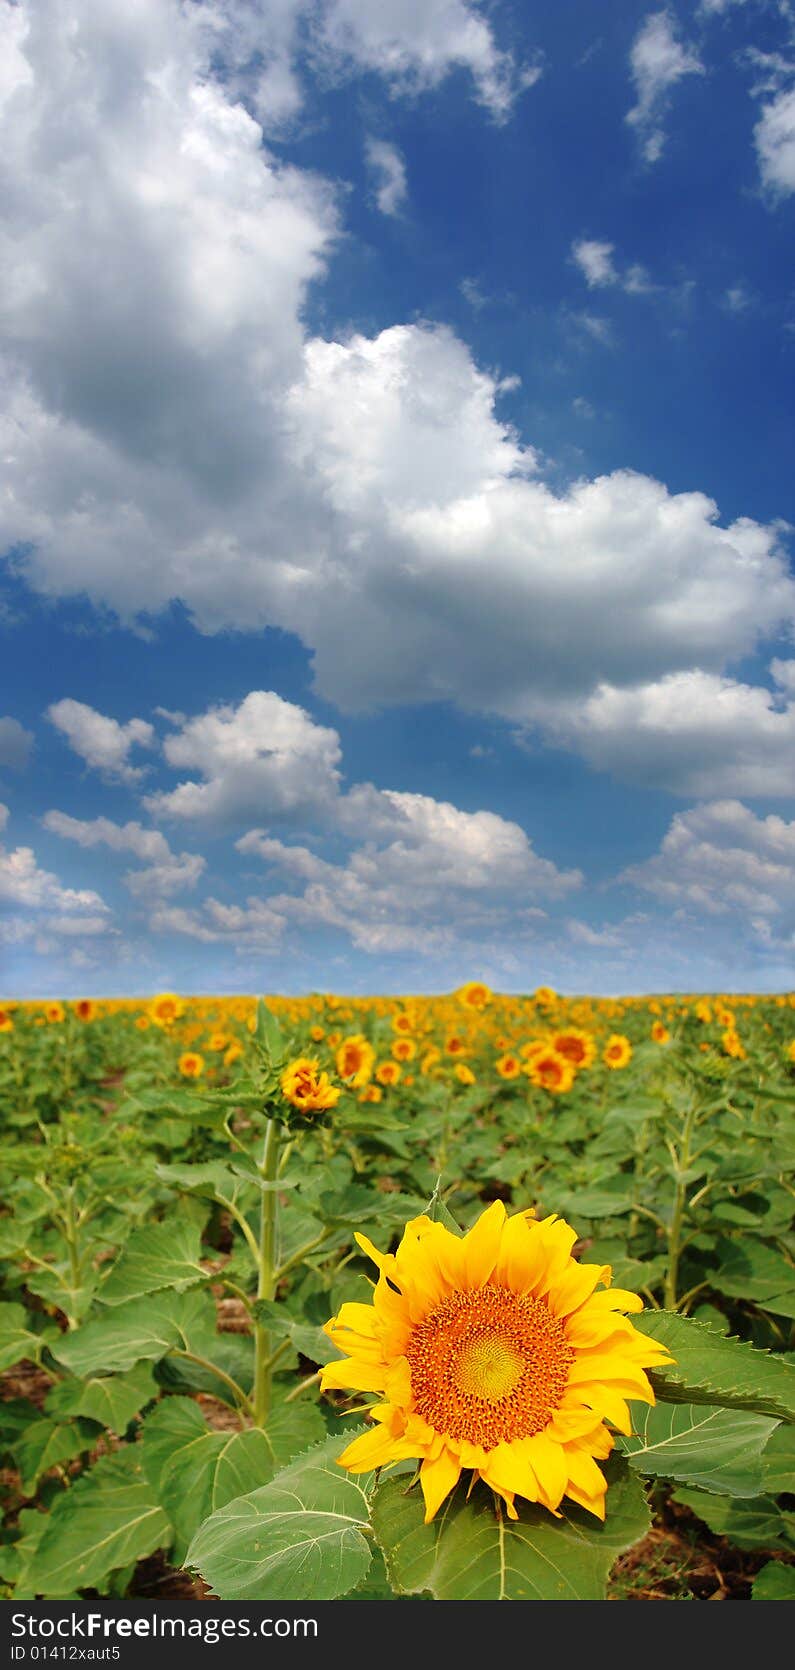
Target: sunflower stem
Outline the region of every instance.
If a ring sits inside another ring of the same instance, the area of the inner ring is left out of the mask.
[[[687,1194],[687,1183],[686,1176],[691,1158],[691,1141],[696,1115],[696,1105],[693,1101],[683,1123],[680,1148],[677,1152],[669,1143],[674,1161],[674,1174],[676,1182],[673,1211],[668,1236],[668,1266],[666,1274],[664,1292],[664,1307],[669,1310],[677,1310],[677,1293],[680,1257],[683,1250],[682,1228]]]
[[[276,1283],[275,1259],[276,1189],[272,1187],[263,1189],[260,1214],[257,1298],[272,1301],[275,1295]],[[270,1410],[272,1370],[270,1330],[257,1323],[254,1330],[255,1350],[255,1366],[253,1395],[254,1425],[262,1429],[266,1427]],[[279,1153],[279,1129],[275,1119],[268,1119],[263,1155],[259,1171],[264,1182],[273,1184],[277,1177]]]

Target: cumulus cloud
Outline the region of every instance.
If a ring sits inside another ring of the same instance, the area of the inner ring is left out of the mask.
[[[656,856],[625,871],[621,879],[649,892],[667,905],[679,905],[720,916],[734,910],[752,918],[769,919],[783,913],[791,919],[795,913],[795,822],[787,822],[778,816],[758,817],[740,801],[730,799],[701,805],[675,816]]]
[[[318,33],[323,51],[337,61],[343,70],[350,65],[381,74],[397,89],[412,92],[434,89],[453,69],[467,70],[472,77],[476,98],[498,122],[507,119],[519,94],[538,80],[542,72],[539,61],[519,65],[510,53],[498,49],[492,30],[476,5],[466,0],[328,0],[322,9]]]
[[[687,798],[731,794],[790,796],[794,794],[793,761],[795,754],[795,705],[767,689],[693,670],[620,689],[603,683],[582,703],[547,704],[537,715],[547,734],[568,747],[576,747],[591,765],[642,785],[664,787]],[[774,662],[772,667],[781,669],[780,680],[795,692],[790,663]]]
[[[0,846],[0,900],[7,901],[10,905],[33,910],[47,909],[65,913],[104,913],[107,907],[94,890],[64,888],[56,876],[38,866],[33,850],[28,847],[19,847],[9,852]]]
[[[129,753],[135,745],[150,749],[155,743],[155,733],[151,724],[136,717],[123,724],[96,711],[88,705],[67,697],[50,706],[47,711],[48,718],[66,737],[70,747],[91,767],[110,779],[132,784],[143,776],[145,770],[129,763]]]
[[[405,162],[397,146],[373,137],[367,137],[365,149],[366,160],[373,178],[376,205],[382,213],[388,216],[398,216],[406,201],[408,192]]]
[[[128,851],[147,863],[144,869],[127,871],[124,877],[125,885],[136,896],[155,898],[195,887],[206,868],[206,861],[202,855],[186,852],[175,854],[160,831],[145,828],[136,820],[120,826],[104,816],[89,820],[80,820],[57,810],[51,810],[41,819],[45,828],[58,836],[75,841],[84,848],[104,845],[117,852]]]
[[[259,829],[250,831],[236,843],[241,854],[254,855],[304,888],[298,893],[271,895],[270,904],[279,915],[303,925],[334,927],[348,934],[356,948],[373,953],[417,949],[419,942],[436,951],[479,929],[496,933],[508,926],[520,937],[542,906],[577,888],[583,879],[578,871],[563,872],[537,854],[521,827],[487,811],[469,813],[426,796],[370,789],[367,804],[378,798],[379,830],[351,852],[345,864],[329,863],[305,847],[280,842]]]
[[[780,91],[762,107],[761,115],[754,129],[754,140],[762,183],[776,199],[795,192],[795,84]]]
[[[438,700],[558,728],[561,703],[588,703],[604,685],[622,692],[690,670],[717,677],[795,615],[795,591],[781,552],[780,529],[741,519],[722,527],[716,505],[700,492],[674,494],[648,477],[623,470],[555,492],[540,479],[539,458],[499,416],[509,380],[477,363],[452,331],[420,322],[336,341],[307,338],[304,317],[309,286],[324,274],[340,224],[333,189],[313,175],[281,164],[262,143],[262,127],[237,94],[258,63],[255,27],[233,47],[232,8],[143,0],[134,8],[77,0],[67,16],[54,0],[0,11],[9,39],[0,113],[0,184],[7,224],[0,317],[7,354],[4,445],[12,488],[0,517],[0,537],[29,581],[49,596],[85,594],[129,619],[180,598],[200,630],[285,628],[313,651],[317,690],[346,709]],[[187,780],[146,804],[159,816],[264,822],[334,798],[336,762],[325,743],[305,758],[295,737],[269,744],[274,708],[247,727],[235,709],[178,727],[165,752]],[[482,91],[496,73],[493,38],[483,18],[461,0],[422,6],[334,0],[308,20],[336,63],[375,68],[395,85],[434,85],[454,62],[469,66]],[[71,702],[72,732],[100,768],[131,783],[142,769],[128,760],[133,744],[148,745],[143,719],[101,730],[102,716]],[[650,17],[646,108],[685,71],[664,12]],[[285,62],[293,50],[287,6],[274,6]],[[605,338],[606,323],[587,313],[581,327]]]
[[[169,906],[156,909],[150,918],[150,927],[154,933],[175,934],[206,944],[227,944],[236,950],[255,949],[261,951],[278,950],[286,925],[286,918],[273,910],[268,902],[253,896],[247,899],[245,906],[229,905],[211,897],[206,900],[201,910]]]
[[[0,717],[0,765],[16,770],[22,770],[27,764],[33,743],[33,734],[25,729],[17,720],[11,717]]]
[[[341,750],[337,732],[316,724],[304,710],[271,692],[252,691],[238,707],[218,706],[186,722],[164,741],[163,752],[171,767],[197,769],[204,781],[186,780],[173,790],[147,796],[146,806],[154,816],[212,821],[231,825],[260,815],[275,819],[290,817],[298,821],[332,803],[338,792]]]
[[[626,121],[636,130],[645,162],[655,163],[661,155],[666,141],[663,120],[668,108],[670,91],[683,77],[692,74],[704,74],[704,68],[694,48],[683,43],[677,38],[675,18],[665,9],[648,15],[634,39],[630,53],[630,67],[636,94],[636,103],[627,114]]]

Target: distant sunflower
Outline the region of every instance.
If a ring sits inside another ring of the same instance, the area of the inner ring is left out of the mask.
[[[551,1046],[535,1052],[529,1057],[523,1070],[535,1086],[546,1089],[555,1094],[564,1093],[571,1089],[575,1078],[575,1069],[571,1062]]]
[[[643,1310],[642,1301],[630,1291],[610,1289],[610,1267],[577,1263],[571,1255],[577,1231],[554,1215],[540,1222],[521,1212],[508,1219],[503,1203],[495,1200],[462,1239],[423,1215],[408,1223],[396,1254],[382,1254],[360,1233],[355,1238],[381,1271],[371,1305],[347,1302],[324,1330],[345,1357],[322,1368],[321,1387],[379,1393],[384,1398],[369,1411],[376,1424],[351,1442],[339,1458],[340,1466],[357,1473],[408,1458],[418,1458],[427,1524],[457,1483],[462,1469],[471,1469],[505,1501],[509,1518],[517,1518],[514,1499],[517,1494],[556,1513],[564,1495],[603,1520],[607,1484],[596,1462],[609,1456],[615,1442],[606,1421],[627,1435],[632,1429],[627,1399],[655,1402],[645,1370],[670,1359],[665,1347],[639,1333],[621,1312]]]
[[[375,1059],[375,1051],[372,1045],[363,1035],[358,1034],[342,1039],[336,1054],[336,1065],[339,1076],[349,1082],[351,1088],[356,1089],[362,1088],[371,1078]],[[331,1044],[331,1036],[327,1041]]]
[[[474,981],[466,984],[460,988],[456,994],[459,1002],[466,1008],[481,1012],[492,1000],[493,994],[490,988],[482,982]]]
[[[627,1066],[632,1056],[632,1046],[626,1035],[614,1034],[608,1038],[602,1053],[602,1059],[611,1070],[618,1070]]]

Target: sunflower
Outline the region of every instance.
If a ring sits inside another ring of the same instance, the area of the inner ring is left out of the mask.
[[[375,1057],[375,1049],[364,1036],[359,1034],[348,1037],[342,1040],[336,1054],[336,1066],[339,1077],[348,1080],[351,1088],[360,1089],[371,1079]],[[327,1041],[331,1044],[331,1035]]]
[[[555,1033],[551,1041],[554,1049],[572,1063],[576,1070],[590,1066],[594,1059],[596,1046],[593,1037],[587,1032],[577,1027],[568,1027]]]
[[[475,1083],[475,1073],[464,1063],[458,1062],[454,1069],[454,1075],[457,1080],[464,1085],[469,1086]]]
[[[502,1078],[507,1080],[514,1079],[520,1076],[522,1069],[521,1059],[513,1053],[506,1053],[498,1058],[495,1063],[495,1072]]]
[[[652,1026],[651,1031],[651,1037],[653,1041],[661,1045],[667,1045],[670,1040],[670,1032],[661,1021],[655,1021]]]
[[[455,994],[461,1004],[466,1008],[481,1012],[492,1000],[493,994],[490,988],[482,982],[474,981],[466,984]]]
[[[381,1086],[395,1086],[400,1080],[402,1071],[399,1063],[393,1060],[385,1060],[376,1067],[375,1078]]]
[[[325,1111],[335,1106],[342,1092],[340,1088],[332,1086],[327,1073],[320,1071],[317,1059],[297,1058],[282,1073],[280,1082],[282,1093],[287,1101],[301,1112]]]
[[[609,1456],[615,1442],[606,1421],[627,1435],[633,1430],[627,1400],[656,1401],[644,1370],[670,1359],[665,1347],[639,1333],[621,1312],[643,1310],[641,1299],[622,1289],[608,1290],[612,1274],[607,1266],[577,1263],[571,1255],[577,1231],[553,1215],[538,1223],[528,1211],[507,1217],[503,1202],[494,1201],[462,1239],[423,1215],[408,1223],[396,1254],[382,1254],[360,1233],[355,1239],[381,1271],[371,1305],[346,1302],[324,1330],[345,1357],[322,1368],[321,1387],[383,1394],[370,1412],[376,1424],[346,1447],[338,1462],[350,1472],[363,1472],[399,1460],[418,1458],[428,1524],[465,1469],[471,1469],[505,1501],[509,1518],[517,1518],[514,1499],[517,1494],[556,1513],[564,1495],[603,1520],[607,1484],[596,1462]]]
[[[184,1005],[182,1001],[176,994],[164,993],[153,998],[149,1005],[148,1010],[149,1017],[156,1025],[167,1028],[184,1014]]]
[[[528,1058],[526,1065],[523,1069],[534,1085],[557,1094],[564,1093],[571,1089],[575,1078],[575,1069],[571,1062],[557,1052],[554,1047],[550,1046],[536,1052]]]
[[[607,1040],[602,1055],[602,1059],[611,1070],[618,1070],[628,1065],[632,1055],[632,1047],[629,1040],[625,1035],[613,1034]]]
[[[11,1015],[7,1009],[0,1007],[0,1032],[8,1032],[12,1031],[14,1027],[14,1023]]]
[[[66,1014],[63,1004],[59,1001],[54,1001],[47,1004],[45,1010],[46,1021],[51,1024],[57,1024],[61,1023],[65,1020]]]
[[[413,1060],[416,1054],[416,1044],[414,1040],[406,1035],[395,1039],[391,1046],[391,1053],[395,1060],[400,1062],[404,1062]]]
[[[82,999],[75,1002],[74,1007],[74,1011],[77,1017],[84,1022],[90,1022],[97,1016],[97,1005],[92,999]]]
[[[203,1056],[197,1052],[189,1051],[184,1053],[179,1057],[178,1067],[180,1074],[187,1078],[199,1078],[203,1072],[205,1064]]]

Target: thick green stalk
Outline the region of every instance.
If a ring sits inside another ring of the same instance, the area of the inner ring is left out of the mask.
[[[271,1186],[263,1190],[261,1204],[257,1298],[271,1301],[274,1297],[276,1285],[275,1252],[276,1209],[277,1203],[275,1184],[278,1169],[279,1149],[279,1130],[275,1120],[270,1119],[267,1126],[263,1157],[259,1170],[263,1181]],[[270,1409],[272,1372],[270,1331],[258,1323],[255,1327],[255,1369],[253,1394],[254,1424],[262,1429],[266,1427]]]
[[[691,1161],[691,1141],[696,1112],[695,1102],[687,1113],[683,1126],[681,1142],[676,1161],[676,1186],[671,1224],[668,1233],[668,1262],[664,1291],[664,1308],[670,1310],[677,1309],[677,1292],[680,1255],[683,1249],[682,1232],[687,1189],[686,1175]]]

